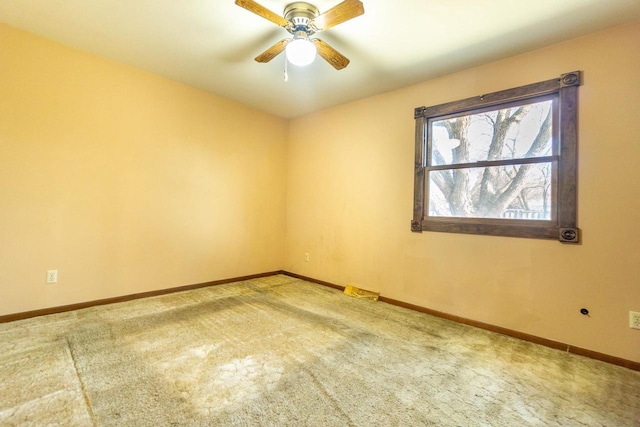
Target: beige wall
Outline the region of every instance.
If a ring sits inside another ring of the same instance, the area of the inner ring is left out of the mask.
[[[180,84],[74,50],[0,24],[0,315],[281,269],[283,257],[285,174],[287,122]],[[47,269],[59,270],[59,284],[44,285]]]
[[[388,297],[640,362],[640,331],[628,329],[628,310],[640,311],[640,183],[637,161],[640,157],[638,106],[640,102],[640,22],[306,116],[287,122],[215,96],[0,25],[0,315],[281,269],[341,284],[353,284],[380,291]],[[549,241],[436,233],[413,234],[409,230],[412,209],[414,124],[413,109],[543,80],[580,68],[586,75],[580,90],[579,141],[579,223],[584,241],[578,247]],[[59,269],[59,284],[44,283],[46,269]],[[591,317],[579,315],[580,307],[590,308]]]
[[[557,45],[292,120],[288,144],[287,208],[287,254],[285,270],[343,285],[352,284],[380,291],[385,296],[468,318],[640,362],[640,331],[629,329],[628,310],[640,311],[640,137],[640,23],[635,23]],[[552,78],[573,70],[584,70],[584,84],[579,91],[579,226],[583,231],[583,244],[572,246],[553,241],[438,233],[411,234],[414,140],[413,108],[425,105],[433,105]],[[592,311],[589,318],[578,313],[583,306]],[[310,262],[304,262],[304,252],[310,253]]]

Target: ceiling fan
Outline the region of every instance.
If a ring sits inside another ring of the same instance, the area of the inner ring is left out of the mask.
[[[317,53],[337,70],[345,68],[351,61],[323,41],[310,36],[363,14],[364,8],[361,0],[345,0],[332,8],[321,14],[317,8],[311,4],[304,2],[294,2],[289,4],[284,8],[283,17],[275,13],[252,0],[236,0],[235,4],[268,20],[287,30],[293,36],[278,42],[256,57],[256,62],[266,63],[285,50],[288,61],[295,65],[305,66],[313,62]]]

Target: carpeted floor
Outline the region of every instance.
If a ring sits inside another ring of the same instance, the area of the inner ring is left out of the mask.
[[[392,306],[348,297],[338,291],[285,276],[274,276],[243,282],[14,322],[0,325],[0,426],[28,425],[99,426],[541,426],[640,426],[640,373]]]

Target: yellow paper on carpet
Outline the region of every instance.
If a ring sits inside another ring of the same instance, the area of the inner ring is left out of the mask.
[[[378,301],[380,292],[371,291],[362,289],[351,285],[347,285],[344,290],[344,294],[355,297],[364,299],[368,299],[374,301]]]

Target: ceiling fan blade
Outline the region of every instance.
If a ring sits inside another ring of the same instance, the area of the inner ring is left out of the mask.
[[[316,17],[311,23],[318,31],[325,30],[363,14],[364,10],[363,3],[359,0],[346,0]]]
[[[317,53],[324,59],[332,65],[336,70],[340,70],[346,67],[350,63],[349,59],[344,56],[337,51],[326,43],[319,39],[312,39],[317,49]]]
[[[282,52],[291,40],[292,39],[283,39],[272,46],[255,58],[256,61],[262,63],[266,63],[272,60],[276,56]]]
[[[261,5],[252,0],[236,0],[235,4],[272,22],[282,27],[286,27],[289,22],[284,18]]]

